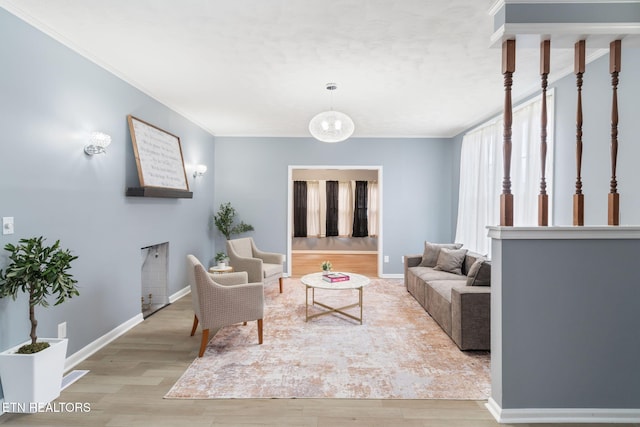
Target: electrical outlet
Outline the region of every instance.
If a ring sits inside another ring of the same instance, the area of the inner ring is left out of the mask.
[[[59,339],[66,338],[67,332],[67,323],[65,322],[58,324],[58,337]]]
[[[385,255],[384,258],[384,262],[387,263],[389,262],[389,256]]]
[[[401,259],[401,263],[404,264],[404,256],[402,256]]]

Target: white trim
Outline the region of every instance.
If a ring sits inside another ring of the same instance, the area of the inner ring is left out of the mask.
[[[500,47],[502,41],[509,39],[513,39],[523,35],[540,35],[541,41],[546,35],[550,35],[553,43],[553,36],[570,35],[580,36],[578,37],[583,40],[585,34],[589,34],[586,38],[588,42],[590,37],[595,36],[610,35],[612,40],[619,39],[623,39],[627,36],[640,34],[640,23],[630,22],[628,23],[519,23],[506,23],[497,28],[490,37],[489,46],[495,48]]]
[[[640,409],[594,408],[533,408],[511,409],[502,409],[491,397],[485,406],[499,423],[636,423],[640,422]]]
[[[393,274],[384,274],[380,275],[380,278],[385,279],[404,279],[404,274],[400,273],[401,274],[395,273]]]
[[[129,320],[123,323],[87,345],[66,359],[64,371],[67,372],[86,359],[119,337],[124,334],[143,321],[142,313],[140,313]]]
[[[189,287],[188,285],[183,288],[175,293],[169,296],[169,303],[172,303],[187,295],[191,292],[190,285]]]
[[[528,240],[551,239],[577,240],[584,239],[640,239],[640,226],[568,226],[546,227],[518,227],[488,226],[488,236],[493,239],[502,240]]]
[[[376,170],[377,172],[379,210],[378,215],[378,233],[377,237],[378,267],[378,277],[383,277],[383,257],[382,253],[383,243],[383,165],[288,165],[287,184],[288,193],[287,202],[287,271],[285,272],[289,277],[292,273],[292,235],[293,219],[292,215],[293,203],[293,169],[342,170]]]

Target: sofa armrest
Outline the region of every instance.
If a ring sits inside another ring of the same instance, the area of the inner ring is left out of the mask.
[[[413,254],[409,255],[405,255],[404,258],[404,282],[406,289],[407,287],[408,268],[418,266],[421,262],[422,258],[422,254]]]
[[[452,337],[461,350],[490,350],[490,310],[491,288],[484,286],[457,286],[452,288],[451,295]]]

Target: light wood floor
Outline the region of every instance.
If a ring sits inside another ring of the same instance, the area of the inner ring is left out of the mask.
[[[142,323],[79,365],[74,369],[87,369],[91,371],[63,392],[58,402],[86,402],[90,404],[90,413],[42,413],[30,415],[6,414],[0,417],[1,425],[58,426],[263,426],[307,426],[311,427],[372,426],[440,426],[469,427],[498,426],[480,401],[418,400],[283,399],[185,400],[165,400],[162,398],[197,355],[201,335],[189,337],[193,316],[189,295],[151,316]],[[558,424],[557,426],[568,427],[572,424]],[[251,381],[246,378],[238,378],[239,381]],[[525,427],[531,424],[519,424]]]
[[[292,252],[292,277],[299,277],[306,274],[320,271],[322,262],[328,260],[332,263],[334,271],[345,271],[364,275],[370,277],[378,277],[378,270],[377,266],[378,258],[378,253],[359,253],[355,254],[349,253],[348,254],[337,252],[320,253],[298,252]]]

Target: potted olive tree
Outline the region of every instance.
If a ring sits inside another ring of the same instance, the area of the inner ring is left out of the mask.
[[[20,240],[18,245],[7,244],[4,249],[9,252],[9,263],[5,270],[0,270],[0,298],[11,297],[15,300],[20,293],[26,293],[28,297],[29,318],[31,323],[30,334],[30,341],[0,353],[0,372],[5,402],[9,402],[9,412],[36,412],[38,404],[46,404],[59,396],[66,355],[67,339],[38,338],[36,333],[38,322],[35,317],[35,306],[48,307],[50,303],[47,297],[54,296],[56,306],[62,303],[68,298],[79,295],[76,285],[77,282],[69,272],[73,260],[78,259],[67,249],[61,249],[59,240],[50,246],[45,245],[43,236]]]
[[[239,223],[234,225],[235,217],[237,213],[234,207],[232,207],[230,202],[227,202],[220,205],[218,212],[214,216],[214,223],[220,232],[225,236],[226,240],[230,240],[231,236],[236,234],[240,234],[245,232],[254,230],[253,226],[247,224],[242,221]]]

